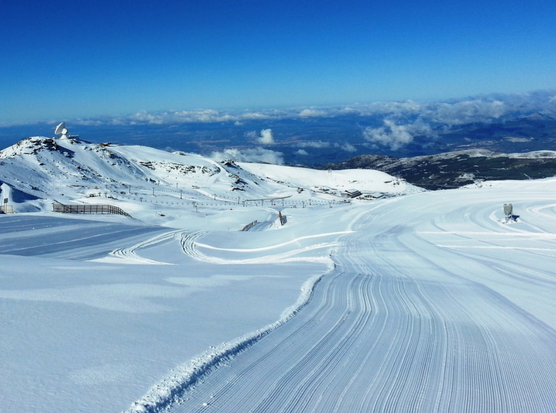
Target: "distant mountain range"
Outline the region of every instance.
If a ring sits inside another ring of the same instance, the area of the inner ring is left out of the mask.
[[[386,141],[371,141],[365,131],[380,130],[385,123],[379,115],[351,114],[325,117],[291,118],[245,120],[237,124],[228,122],[149,125],[77,125],[71,130],[100,145],[93,150],[105,153],[108,147],[106,142],[124,146],[135,145],[160,149],[164,152],[199,153],[205,160],[226,159],[243,162],[277,162],[292,166],[334,170],[355,168],[379,170],[404,179],[414,185],[431,190],[453,188],[484,180],[537,179],[556,175],[556,118],[550,114],[530,111],[527,115],[508,115],[504,118],[474,123],[451,124],[429,121],[421,134],[415,133],[407,143],[395,147]],[[0,128],[0,143],[28,131],[22,128]],[[59,142],[45,138],[38,140],[25,140],[15,146],[27,146],[30,152],[38,150],[33,145],[51,145],[47,142]],[[408,130],[419,121],[413,119],[397,119],[398,131]],[[271,130],[274,137],[271,144],[261,144],[258,137],[262,130]],[[39,129],[52,134],[53,126],[44,124]],[[395,135],[394,130],[384,130],[390,139]],[[81,173],[88,170],[89,165],[82,165]]]
[[[426,156],[422,156],[407,158],[396,158],[388,156],[374,155],[362,155],[354,157],[344,162],[326,165],[324,169],[370,169],[382,171],[394,176],[402,178],[414,185],[431,190],[456,188],[462,186],[487,180],[513,180],[536,179],[556,176],[556,151],[539,151],[524,153],[502,154],[483,149],[473,149]]]
[[[421,137],[415,140],[416,145],[421,144],[423,148],[419,150],[415,148],[409,156],[434,154],[440,152],[457,151],[471,149],[485,149],[499,153],[520,153],[544,150],[556,150],[556,119],[545,115],[535,114],[515,119],[492,123],[473,123],[457,126],[453,126],[445,131],[439,131],[438,138],[430,145],[425,145],[429,141]],[[393,157],[399,155],[388,154]],[[425,153],[416,153],[420,151]]]
[[[534,111],[516,114],[510,113],[503,117],[453,120],[449,123],[443,122],[439,115],[422,118],[420,113],[409,115],[348,113],[339,115],[314,117],[245,119],[240,122],[204,122],[151,124],[85,123],[68,123],[72,132],[91,142],[146,146],[173,152],[178,151],[198,154],[212,158],[215,153],[227,152],[225,156],[236,161],[266,161],[260,153],[274,154],[275,158],[287,165],[315,167],[322,167],[330,163],[340,163],[359,155],[383,155],[398,158],[421,156],[472,149],[485,149],[499,153],[520,153],[543,150],[556,150],[556,115]],[[28,136],[52,136],[56,123],[0,127],[0,149],[11,145]],[[265,144],[259,138],[263,130],[271,130],[273,139]],[[406,139],[400,144],[391,144],[397,138],[396,133]],[[370,131],[381,131],[382,139],[376,139]],[[390,129],[385,123],[388,119],[394,126]]]

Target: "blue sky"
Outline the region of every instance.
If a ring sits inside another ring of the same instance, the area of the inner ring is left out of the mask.
[[[237,109],[323,105],[400,100],[438,100],[485,93],[516,93],[556,87],[556,2],[548,0],[504,1],[394,1],[259,0],[147,1],[143,0],[43,1],[3,1],[0,10],[0,37],[2,41],[2,57],[0,61],[0,123],[8,123],[130,113],[142,110]]]

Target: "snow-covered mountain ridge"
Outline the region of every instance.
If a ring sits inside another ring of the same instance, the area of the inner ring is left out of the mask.
[[[73,138],[32,137],[0,151],[0,182],[9,185],[19,196],[8,201],[16,204],[15,211],[50,211],[52,203],[102,203],[115,204],[125,209],[135,209],[132,204],[139,202],[154,202],[161,205],[207,202],[228,202],[233,199],[236,203],[258,199],[289,198],[300,203],[321,202],[325,203],[345,201],[344,191],[352,188],[361,191],[366,198],[415,192],[419,189],[385,173],[376,171],[344,171],[330,172],[301,168],[260,164],[235,163],[226,159],[220,162],[194,154],[179,152],[171,153],[143,146],[125,146],[90,143]]]

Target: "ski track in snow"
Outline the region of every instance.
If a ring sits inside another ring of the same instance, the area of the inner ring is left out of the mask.
[[[196,245],[196,241],[207,232],[205,231],[196,231],[191,233],[185,232],[182,233],[180,239],[180,243],[184,253],[196,259],[201,259],[201,256],[197,250]]]
[[[338,235],[342,233],[332,233],[298,238],[290,242],[277,245],[273,247],[266,247],[258,249],[243,250],[239,249],[229,249],[217,248],[202,244],[197,243],[197,240],[207,232],[199,231],[191,233],[183,232],[180,243],[184,252],[188,255],[198,260],[210,263],[223,265],[230,264],[264,264],[294,262],[318,262],[326,264],[330,264],[330,259],[326,256],[318,256],[314,257],[300,256],[298,255],[308,252],[324,249],[331,249],[337,246],[337,242],[329,242],[314,244],[306,247],[295,249],[282,253],[260,256],[255,258],[237,259],[227,259],[208,256],[198,251],[198,245],[208,249],[224,251],[239,252],[265,251],[298,241],[304,239],[310,239],[323,236]]]
[[[109,257],[106,257],[91,261],[102,262],[133,264],[160,265],[173,265],[168,263],[152,260],[138,255],[137,250],[155,245],[169,240],[174,238],[176,234],[183,232],[178,230],[179,231],[170,231],[141,242],[127,248],[118,248],[110,253]]]
[[[350,226],[360,231],[344,236],[335,256],[339,267],[321,279],[308,304],[294,317],[234,343],[223,352],[216,352],[189,364],[185,374],[175,376],[175,382],[159,384],[144,399],[133,405],[130,412],[344,412],[457,412],[465,413],[556,412],[556,331],[508,298],[474,279],[473,269],[479,264],[487,277],[501,276],[512,281],[543,282],[554,291],[554,279],[520,261],[493,266],[492,259],[445,249],[431,238],[437,235],[455,237],[463,242],[482,242],[512,238],[512,232],[501,234],[493,231],[497,225],[487,211],[446,220],[437,217],[421,225],[435,230],[414,231],[405,225],[392,226],[377,221],[374,213],[363,214]],[[182,236],[183,250],[193,257],[209,260],[197,251],[195,242],[203,233]],[[463,222],[474,223],[475,231],[460,232],[446,228],[445,222]],[[380,221],[395,222],[397,208],[391,206],[380,214]],[[452,256],[461,266],[450,266],[450,259],[436,259],[439,248]],[[554,242],[549,236],[529,233],[530,238],[540,235],[541,242]],[[199,361],[215,370],[195,369]],[[532,254],[530,250],[519,248],[515,253]],[[530,278],[517,278],[519,273],[528,274]]]
[[[347,234],[353,231],[341,231],[343,232],[326,233],[307,236],[301,237],[296,238],[287,242],[282,243],[264,247],[247,249],[221,248],[216,247],[205,244],[197,243],[198,246],[209,249],[225,251],[236,252],[255,252],[266,251],[274,249],[304,240],[317,238],[336,235],[340,235]]]
[[[321,274],[311,278],[303,284],[299,298],[295,304],[283,312],[279,320],[258,330],[230,342],[223,343],[219,346],[215,347],[185,364],[173,370],[172,374],[156,385],[140,400],[134,403],[127,412],[132,413],[153,412],[162,411],[177,401],[184,392],[203,380],[214,369],[226,364],[228,360],[243,352],[294,317],[309,302],[314,289],[325,274]],[[219,259],[200,254],[197,249],[197,240],[204,235],[207,231],[174,231],[175,237],[179,236],[180,244],[185,254],[197,260],[220,264],[254,264],[268,262],[283,262],[288,261],[285,255],[333,247],[336,243],[323,243],[296,250],[292,253],[260,257],[255,259],[235,260]],[[322,262],[331,265],[329,257],[300,257],[292,260],[299,261]],[[328,233],[311,236],[301,237],[296,240],[316,238],[323,236],[338,235],[342,233]],[[153,239],[156,240],[161,238],[168,239],[163,235]],[[273,247],[260,249],[267,250]]]

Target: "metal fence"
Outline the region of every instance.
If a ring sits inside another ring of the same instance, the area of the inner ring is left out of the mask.
[[[0,210],[2,213],[9,214],[14,213],[13,206],[14,205],[9,205],[5,204],[0,206]]]
[[[53,204],[53,212],[67,213],[86,214],[113,214],[122,215],[130,217],[130,215],[120,208],[116,206],[110,205],[75,205]]]

